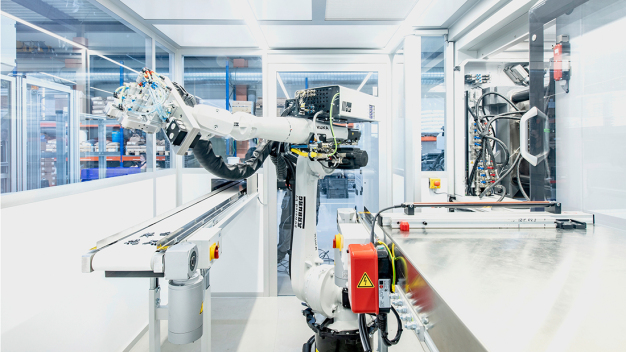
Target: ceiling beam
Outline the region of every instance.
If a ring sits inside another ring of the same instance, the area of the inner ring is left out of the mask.
[[[44,17],[56,22],[73,31],[73,32],[77,32],[79,28],[75,25],[76,19],[70,16],[50,5],[40,0],[12,0],[16,3]]]
[[[389,41],[385,47],[385,51],[390,54],[395,53],[400,46],[403,42],[405,36],[411,35],[411,31],[412,32],[417,20],[421,15],[435,0],[418,0],[417,2],[407,17],[402,23],[399,28]]]
[[[154,25],[156,24],[167,25],[244,25],[247,23],[243,20],[230,20],[202,19],[149,19],[144,22]]]
[[[513,0],[494,13],[455,41],[456,48],[461,51],[474,51],[477,46],[487,38],[497,33],[521,17],[528,14],[528,11],[538,0]]]
[[[132,29],[119,22],[84,22],[83,25],[85,27],[80,30],[84,33],[100,33],[104,32],[125,33],[130,32],[135,33]],[[33,24],[56,33],[69,33],[76,34],[76,31],[68,28],[62,24],[50,22],[30,22]],[[18,33],[39,33],[39,31],[21,23],[17,23],[16,26]]]
[[[462,16],[449,28],[448,39],[450,41],[455,41],[457,40],[466,33],[478,25],[509,2],[511,0],[484,0],[479,2]]]
[[[312,21],[317,23],[326,21],[325,20],[326,12],[326,0],[312,0]]]

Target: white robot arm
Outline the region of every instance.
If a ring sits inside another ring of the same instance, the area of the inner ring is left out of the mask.
[[[232,113],[226,110],[206,105],[195,104],[195,97],[191,96],[181,87],[167,78],[145,68],[135,82],[119,87],[115,93],[115,102],[107,106],[106,112],[109,117],[118,119],[124,128],[140,129],[150,133],[155,133],[162,128],[171,142],[177,149],[178,155],[184,155],[187,150],[194,147],[198,140],[218,136],[230,136],[237,140],[246,140],[254,138],[260,138],[278,142],[297,144],[315,144],[315,159],[327,159],[327,154],[332,154],[337,145],[355,144],[359,136],[350,135],[348,127],[331,124],[332,119],[327,118],[325,123],[314,119],[297,117],[263,118],[242,112]],[[343,157],[340,152],[334,159]],[[331,153],[322,153],[327,150]]]
[[[115,102],[106,107],[107,116],[118,119],[124,128],[132,128],[154,133],[162,129],[179,155],[183,155],[190,147],[204,168],[219,176],[232,179],[251,176],[270,153],[270,145],[279,146],[271,150],[274,156],[292,160],[297,155],[295,174],[293,228],[291,278],[294,293],[309,306],[309,312],[320,313],[333,321],[323,327],[332,338],[337,331],[361,340],[365,318],[360,319],[347,302],[345,292],[350,289],[343,271],[341,279],[335,279],[335,266],[322,263],[318,253],[316,227],[317,181],[337,169],[357,169],[367,165],[367,153],[356,148],[361,132],[348,127],[348,122],[373,122],[377,98],[338,86],[315,88],[296,92],[295,98],[288,101],[285,117],[263,118],[241,112],[232,113],[226,110],[196,103],[196,99],[177,84],[145,68],[136,81],[118,88],[115,93]],[[254,166],[249,160],[245,164],[227,165],[211,151],[209,139],[214,136],[230,136],[237,140],[260,138],[271,141],[256,150]],[[347,344],[345,336],[336,340],[335,344]],[[367,233],[362,243],[370,243]],[[311,313],[307,317],[311,327],[316,327],[310,320]],[[374,311],[378,314],[378,300]],[[373,291],[378,287],[370,283]],[[342,267],[350,266],[348,261]],[[318,329],[317,334],[325,333]]]

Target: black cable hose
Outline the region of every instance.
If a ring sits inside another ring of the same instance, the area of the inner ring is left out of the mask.
[[[466,194],[470,194],[471,184],[472,186],[473,182],[477,169],[478,162],[482,157],[484,149],[482,147],[474,162],[474,164],[470,173],[466,187]],[[475,195],[473,193],[473,191],[471,195]]]
[[[217,156],[214,151],[211,142],[207,140],[199,140],[193,149],[194,155],[200,164],[202,166],[217,177],[229,180],[241,180],[251,176],[262,166],[264,161],[269,155],[275,142],[268,141],[260,143],[257,148],[253,153],[253,157],[242,163],[234,164],[228,164],[223,160],[222,156]]]
[[[359,334],[360,336],[363,349],[364,352],[372,352],[367,332],[367,324],[365,316],[365,314],[359,314],[358,316],[359,328]]]
[[[497,169],[499,173],[499,169],[496,161],[495,154],[493,151],[491,144],[488,142],[486,136],[482,138],[484,148],[486,148],[487,152],[487,156],[494,161],[494,165],[496,166],[496,171]]]
[[[371,243],[375,244],[375,228],[377,220],[377,219],[383,211],[384,212],[393,209],[404,207],[403,205],[393,205],[395,206],[388,207],[381,210],[376,214],[373,220],[371,230],[371,235],[370,237]]]
[[[313,335],[304,345],[302,351],[303,352],[311,352],[312,350],[313,345],[315,341],[315,335]]]
[[[284,181],[286,180],[287,168],[286,162],[282,154],[280,153],[279,152],[277,156],[270,155],[270,158],[273,164],[275,165],[276,169],[277,180],[280,181]]]
[[[495,95],[500,97],[513,107],[516,111],[520,111],[519,110],[516,105],[503,95],[497,92],[488,92],[484,94],[476,101],[475,108],[479,107],[478,106],[486,96],[491,95]]]
[[[295,209],[295,193],[296,189],[295,184],[295,179],[296,167],[289,160],[285,160],[287,165],[290,170],[292,175],[290,180],[291,186],[291,223],[290,240],[288,253],[289,255],[289,276],[291,280],[292,266],[292,252],[294,231],[295,221],[295,215],[294,217]]]
[[[496,181],[486,188],[483,191],[478,197],[483,198],[489,190],[490,190],[500,183],[506,177],[511,173],[517,164],[521,156],[521,152],[520,154],[518,154],[516,158],[511,165]]]
[[[485,136],[484,138],[493,140],[502,147],[503,151],[504,153],[505,151],[505,161],[503,164],[503,168],[505,168],[508,164],[510,160],[510,153],[504,142],[497,138],[489,136]],[[491,146],[489,146],[489,152],[490,150],[491,154],[493,158],[495,164],[495,156],[491,150]]]
[[[389,341],[386,326],[387,328],[386,321],[386,317],[385,320],[385,327],[383,330],[381,327],[381,335],[384,342],[387,346],[392,346],[397,344],[400,340],[403,331],[402,326],[402,322],[396,309],[392,306],[391,309],[394,314],[396,317],[398,326],[397,330],[396,335],[391,341],[390,339]]]

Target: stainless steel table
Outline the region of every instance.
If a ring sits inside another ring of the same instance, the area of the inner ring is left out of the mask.
[[[403,286],[420,317],[427,318],[428,332],[440,352],[455,351],[626,351],[626,231],[591,225],[585,230],[534,229],[530,230],[414,230],[404,233],[387,227],[383,228],[388,242],[396,244],[396,255],[405,256],[408,266]]]

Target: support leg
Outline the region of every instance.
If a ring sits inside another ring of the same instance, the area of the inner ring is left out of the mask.
[[[211,293],[209,277],[209,270],[208,268],[204,274],[204,281],[205,287],[203,305],[203,334],[201,338],[201,352],[211,352]]]
[[[149,299],[149,330],[148,334],[149,344],[149,352],[160,352],[161,348],[160,333],[160,322],[157,317],[157,308],[160,303],[160,288],[158,282],[158,278],[150,278]]]

